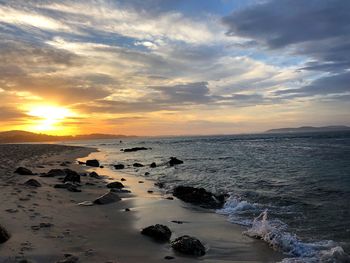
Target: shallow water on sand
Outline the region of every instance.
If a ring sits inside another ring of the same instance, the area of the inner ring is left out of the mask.
[[[343,257],[342,262],[347,262],[341,249],[349,253],[350,247],[350,132],[345,132],[332,133],[278,134],[194,137],[148,138],[125,139],[121,144],[119,140],[104,140],[80,142],[77,144],[96,147],[105,153],[105,162],[112,164],[122,163],[127,165],[138,161],[148,166],[137,168],[129,166],[123,171],[145,176],[145,172],[150,172],[146,177],[164,182],[167,189],[180,184],[202,187],[214,192],[231,192],[231,198],[226,202],[225,207],[217,212],[228,216],[230,222],[246,226],[248,230],[247,235],[258,236],[277,249],[282,250],[287,256],[301,258],[305,261],[317,262],[323,257]],[[184,161],[183,165],[171,167],[165,164],[172,155]],[[150,150],[126,153],[119,151],[123,148],[130,148],[135,146],[150,147]],[[151,170],[148,165],[152,163],[163,164]]]

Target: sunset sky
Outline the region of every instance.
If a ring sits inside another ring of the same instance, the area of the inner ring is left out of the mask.
[[[344,0],[119,0],[82,0],[78,1],[30,0],[0,0],[0,131],[17,129],[54,134],[71,134],[102,133],[145,135],[220,134],[257,132],[272,128],[308,125],[350,125],[350,1]]]

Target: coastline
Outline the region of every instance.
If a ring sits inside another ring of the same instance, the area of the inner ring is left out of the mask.
[[[78,256],[81,262],[165,262],[164,256],[171,256],[176,257],[170,262],[276,262],[281,260],[282,256],[278,253],[273,251],[264,243],[242,235],[242,228],[231,224],[224,217],[206,210],[190,206],[176,199],[172,200],[165,199],[163,193],[153,185],[152,181],[144,179],[144,183],[139,183],[140,177],[113,170],[103,163],[103,153],[91,148],[75,147],[57,145],[33,146],[55,149],[45,153],[47,156],[35,156],[28,160],[23,160],[14,166],[15,160],[0,179],[4,202],[0,206],[1,213],[0,224],[4,225],[12,235],[10,241],[0,245],[0,262],[16,262],[17,259],[24,258],[38,262],[55,262],[61,259],[66,253]],[[21,183],[32,176],[13,175],[13,170],[21,164],[38,172],[46,172],[50,169],[61,168],[60,164],[65,161],[73,162],[68,167],[77,171],[96,171],[103,178],[97,179],[89,177],[82,177],[83,184],[82,192],[78,193],[69,192],[64,189],[56,189],[51,186],[57,182],[57,178],[37,178],[43,186],[34,190],[23,187]],[[203,242],[207,250],[207,255],[198,258],[188,257],[173,252],[169,244],[160,244],[140,234],[140,229],[157,223],[168,225],[173,232],[172,239],[183,234],[193,235]],[[123,176],[125,180],[126,189],[131,190],[131,194],[122,195],[122,201],[107,205],[83,207],[76,205],[80,202],[94,199],[107,191],[106,181],[120,180]],[[95,158],[101,160],[105,168],[89,168],[75,164],[76,158],[82,161]],[[33,231],[31,227],[41,223],[49,223],[54,225],[50,228]],[[19,201],[19,196],[26,196],[30,199],[26,201]],[[16,213],[2,212],[8,209],[17,209]],[[181,220],[184,224],[175,224],[172,220]],[[92,182],[96,185],[83,185],[87,182]],[[131,212],[125,212],[125,208],[130,208]],[[155,192],[147,193],[148,189]],[[69,148],[70,154],[66,153]],[[62,147],[62,151],[57,149]]]

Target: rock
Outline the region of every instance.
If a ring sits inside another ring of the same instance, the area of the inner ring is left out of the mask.
[[[157,182],[153,184],[159,188],[164,188],[165,184],[162,182]]]
[[[178,224],[183,224],[183,221],[173,220],[170,222]]]
[[[170,200],[174,200],[174,198],[172,197],[167,197],[164,199]]]
[[[164,259],[169,260],[176,259],[174,257],[170,256],[165,256]]]
[[[66,176],[66,174],[64,170],[60,169],[51,169],[49,172],[44,175],[41,176],[44,177],[55,177]]]
[[[148,172],[147,172],[143,175],[148,176],[151,174]]]
[[[171,231],[167,226],[159,224],[157,224],[155,225],[149,226],[143,229],[142,228],[141,234],[152,237],[154,239],[158,241],[169,241],[171,236]]]
[[[94,159],[90,160],[87,160],[86,163],[87,166],[98,167],[100,166],[100,164],[98,160]]]
[[[89,201],[84,201],[77,204],[80,206],[92,206],[95,204],[93,202]]]
[[[79,262],[79,258],[73,255],[67,254],[65,254],[64,257],[64,259],[62,259],[56,262],[57,263],[75,263]]]
[[[129,208],[125,208],[125,212],[129,212],[131,210]]]
[[[146,191],[151,194],[151,193],[155,193],[153,192],[155,191],[151,190]]]
[[[111,203],[116,202],[121,200],[121,198],[116,194],[111,191],[107,193],[96,199],[93,203],[96,204],[102,205]]]
[[[100,165],[100,168],[103,169],[105,167],[102,165]]]
[[[120,189],[125,187],[124,186],[121,182],[119,182],[115,181],[117,182],[112,182],[107,184],[107,188],[116,188]]]
[[[83,165],[87,164],[85,163],[87,162],[78,161],[78,164]]]
[[[174,166],[176,165],[183,164],[183,161],[178,159],[175,157],[170,157],[170,161],[168,162],[170,166]]]
[[[148,150],[148,148],[142,147],[132,147],[134,148],[125,149],[121,149],[125,152],[134,152],[142,150]]]
[[[110,189],[111,192],[120,193],[131,193],[131,191],[130,190],[115,188]]]
[[[153,162],[150,164],[150,168],[156,168],[157,166],[155,162]]]
[[[140,182],[140,184],[145,182],[143,181],[138,181],[139,184]]]
[[[88,175],[93,178],[100,179],[101,178],[96,172],[92,172]]]
[[[8,240],[10,239],[10,235],[8,231],[2,226],[0,224],[0,244],[4,243]]]
[[[13,172],[21,175],[34,175],[34,173],[30,170],[24,167],[19,167]]]
[[[80,188],[79,190],[78,187],[75,185],[69,185],[67,188],[68,191],[73,192],[81,192]]]
[[[41,185],[37,180],[33,179],[31,179],[27,180],[24,184],[27,186],[32,187],[41,187]]]
[[[144,167],[144,165],[140,163],[135,163],[134,162],[133,167]]]
[[[118,165],[114,165],[114,168],[118,170],[124,169],[125,167],[125,165],[123,164],[116,164]]]
[[[125,178],[121,178],[121,181],[126,181],[126,179]]]
[[[193,237],[191,237],[186,235],[175,239],[175,240],[171,242],[171,247],[176,251],[189,255],[202,256],[206,254],[205,248],[199,240]]]
[[[70,169],[64,169],[64,171],[66,175],[63,181],[64,182],[68,182],[66,181],[72,182],[76,182],[80,183],[81,181],[80,176],[81,175],[77,173],[77,172]]]
[[[222,196],[224,195],[217,196],[207,191],[203,188],[197,188],[186,186],[178,186],[174,188],[173,193],[174,196],[185,202],[191,203],[206,208],[216,208],[214,209],[220,208],[224,205],[225,199],[226,198]]]

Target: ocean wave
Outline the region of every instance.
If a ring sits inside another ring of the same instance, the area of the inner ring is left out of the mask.
[[[333,263],[341,263],[350,262],[350,258],[336,242],[329,240],[311,243],[303,242],[294,234],[287,232],[287,226],[279,221],[268,220],[268,213],[266,209],[257,217],[253,221],[251,226],[244,234],[250,237],[260,239],[266,242],[275,250],[280,251],[289,256],[289,258],[283,259],[281,263],[312,263],[316,262]]]

